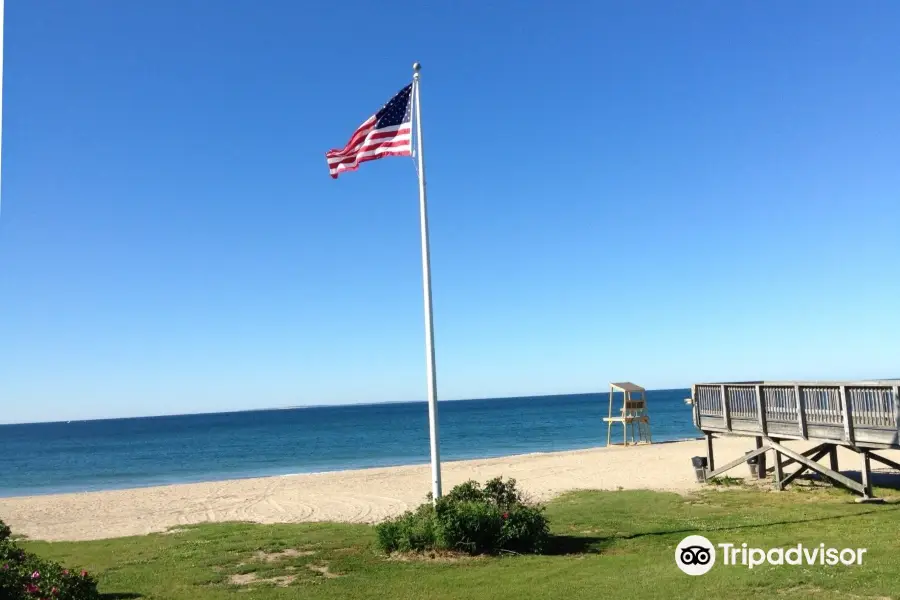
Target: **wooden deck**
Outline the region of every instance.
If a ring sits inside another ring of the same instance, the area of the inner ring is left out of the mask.
[[[812,470],[868,498],[871,493],[869,460],[876,460],[898,470],[900,466],[874,453],[877,449],[900,449],[900,380],[809,382],[794,381],[778,382],[703,383],[693,385],[689,402],[692,406],[694,424],[706,435],[708,450],[707,476],[712,477],[746,462],[747,457],[759,456],[760,477],[764,477],[769,470],[774,471],[776,488],[781,489],[804,471]],[[715,470],[712,441],[715,434],[756,437],[756,451],[737,461]],[[845,446],[861,455],[862,482],[857,482],[838,473],[836,446]],[[780,443],[786,440],[808,440],[819,443],[812,449],[800,455]],[[771,449],[777,458],[772,469],[765,469],[765,455]],[[797,462],[799,470],[785,476],[784,467]],[[830,469],[816,462],[827,454],[831,457]]]

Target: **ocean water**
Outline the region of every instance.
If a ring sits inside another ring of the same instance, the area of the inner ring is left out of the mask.
[[[164,484],[424,463],[429,461],[427,403],[415,402],[102,420],[13,425],[0,425],[0,496],[11,496],[113,489]],[[442,461],[605,446],[608,393],[439,402],[440,445]],[[648,390],[647,397],[654,442],[700,436],[691,420],[690,407],[683,403],[690,390]],[[613,430],[614,440],[621,439],[621,427]]]

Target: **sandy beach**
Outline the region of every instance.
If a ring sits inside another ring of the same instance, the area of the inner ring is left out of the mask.
[[[430,466],[418,465],[349,471],[258,478],[85,493],[6,498],[0,499],[0,517],[16,532],[32,538],[52,541],[100,539],[160,532],[179,525],[221,521],[243,521],[273,523],[321,521],[376,522],[419,505],[430,489]],[[705,454],[705,441],[692,440],[633,447],[615,447],[442,463],[444,489],[469,479],[484,481],[496,476],[515,477],[526,492],[537,500],[548,500],[564,492],[579,489],[646,489],[682,492],[698,489],[689,458]],[[716,439],[716,462],[721,465],[752,448],[751,438]],[[849,452],[841,455],[841,469],[857,469],[858,456]],[[747,467],[737,467],[729,475],[741,477],[747,475]],[[900,452],[888,452],[884,455],[900,461]],[[804,449],[809,444],[797,443],[789,446]]]

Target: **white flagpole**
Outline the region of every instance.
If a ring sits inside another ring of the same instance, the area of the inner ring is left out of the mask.
[[[429,422],[432,478],[432,494],[435,501],[442,496],[441,485],[437,392],[437,387],[435,367],[434,336],[431,289],[430,258],[424,157],[423,152],[423,138],[421,120],[420,95],[420,63],[416,62],[413,66],[413,86],[415,110],[420,206],[420,216],[422,251],[426,354],[427,368]]]

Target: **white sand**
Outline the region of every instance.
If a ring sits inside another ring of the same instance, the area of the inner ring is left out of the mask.
[[[18,533],[42,540],[89,540],[160,532],[174,526],[215,521],[244,521],[267,523],[318,521],[375,522],[421,504],[430,488],[430,466],[422,465],[164,486],[113,491],[10,498],[0,499],[0,517]],[[547,500],[563,492],[576,489],[647,489],[685,492],[699,488],[689,458],[705,454],[705,441],[693,440],[633,447],[616,447],[442,463],[445,490],[467,479],[486,480],[496,476],[514,477],[528,494],[538,500]],[[753,448],[753,438],[728,438],[715,440],[716,464],[720,466]],[[849,451],[841,456],[841,469],[858,469],[859,458]],[[741,477],[749,473],[744,465],[726,474]],[[900,461],[900,452],[887,452],[888,457]],[[789,444],[801,450],[810,444]]]

